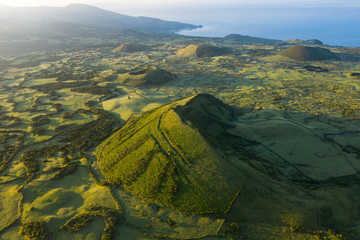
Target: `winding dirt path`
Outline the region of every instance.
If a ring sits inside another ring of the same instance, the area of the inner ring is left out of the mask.
[[[339,132],[327,133],[323,133],[321,132],[308,127],[300,123],[293,121],[285,119],[272,119],[270,120],[261,120],[245,121],[237,120],[237,122],[244,124],[265,123],[263,122],[274,121],[281,121],[291,123],[301,127],[311,132],[317,136],[322,135],[322,136],[333,135],[342,135],[355,134],[359,134],[360,132],[360,131],[347,131]],[[344,153],[343,151],[337,149],[337,148],[334,143],[331,143],[331,145],[337,153],[339,153],[355,172],[359,171],[353,164],[350,160]],[[311,178],[307,176],[300,170],[295,166],[292,164],[287,160],[275,152],[269,147],[261,143],[260,144],[287,163],[289,165],[293,167],[298,171],[304,176],[307,178],[311,179]],[[237,124],[235,122],[235,125],[239,125]]]

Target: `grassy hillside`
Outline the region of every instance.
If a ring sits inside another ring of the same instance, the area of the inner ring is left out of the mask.
[[[221,124],[225,119],[229,121],[231,117],[231,109],[218,100],[208,95],[198,95],[156,109],[143,115],[142,117],[130,119],[125,126],[97,147],[97,156],[99,160],[101,169],[105,176],[111,183],[124,186],[129,191],[144,198],[150,199],[161,205],[172,207],[182,210],[200,213],[219,212],[226,212],[236,194],[240,184],[231,182],[227,176],[234,176],[235,172],[230,162],[223,160],[223,153],[215,151],[210,142],[217,135],[226,133],[223,128],[227,125]],[[195,129],[197,125],[202,125],[202,129]],[[208,136],[201,134],[202,130],[207,132]],[[215,101],[216,105],[209,104]],[[207,124],[203,124],[208,119]]]

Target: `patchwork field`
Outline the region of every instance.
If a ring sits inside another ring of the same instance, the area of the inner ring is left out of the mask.
[[[113,51],[118,45],[108,39],[93,45],[85,39],[84,46],[0,56],[0,239],[202,239],[357,239],[360,234],[359,190],[360,148],[360,81],[356,74],[360,72],[360,55],[347,53],[346,48],[322,46],[335,54],[336,58],[320,61],[295,60],[277,54],[289,47],[281,45],[244,45],[230,40],[165,36],[142,41],[123,36],[122,43],[134,41],[134,45],[124,46]]]

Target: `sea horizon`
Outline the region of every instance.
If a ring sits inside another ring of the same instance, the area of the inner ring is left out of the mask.
[[[223,37],[230,34],[237,34],[248,36],[280,40],[299,39],[304,40],[317,39],[328,45],[334,46],[355,47],[360,47],[360,31],[358,30],[360,22],[360,5],[319,4],[319,3],[312,5],[308,3],[303,5],[297,4],[293,5],[289,4],[259,5],[250,6],[238,4],[222,5],[221,4],[209,5],[198,3],[191,3],[187,2],[184,4],[177,3],[160,5],[142,4],[142,5],[110,3],[98,3],[94,5],[101,8],[121,14],[133,16],[141,16],[157,18],[170,21],[174,21],[191,24],[204,27],[188,30],[183,30],[176,33],[187,36],[212,37]]]
[[[178,32],[178,34],[190,36],[209,37],[223,37],[229,34],[239,34],[249,36],[280,40],[299,39],[306,40],[313,39],[317,39],[328,45],[350,47],[360,47],[360,31],[357,29],[360,22],[360,8],[317,8],[313,9],[307,8],[286,8],[272,9],[270,13],[269,9],[255,8],[247,9],[231,9],[223,10],[217,18],[204,18],[201,22],[196,20],[195,24],[199,24],[204,27],[191,30],[185,30]],[[253,15],[262,15],[261,20],[256,20]],[[308,17],[304,18],[305,14]]]

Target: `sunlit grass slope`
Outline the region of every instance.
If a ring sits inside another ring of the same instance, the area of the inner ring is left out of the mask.
[[[172,207],[182,210],[200,213],[219,212],[226,212],[237,193],[240,183],[235,181],[230,177],[236,175],[233,165],[226,159],[223,152],[215,150],[217,138],[226,138],[226,132],[227,124],[231,119],[232,112],[230,107],[210,95],[198,95],[156,109],[137,118],[130,118],[125,126],[96,148],[97,155],[102,172],[111,183],[124,186],[127,190],[144,198],[150,199],[161,205]]]

